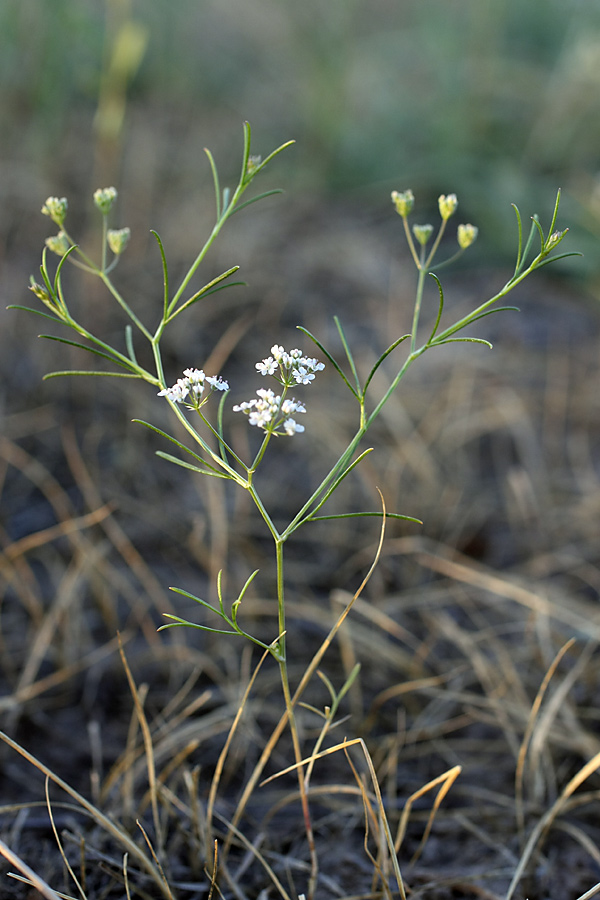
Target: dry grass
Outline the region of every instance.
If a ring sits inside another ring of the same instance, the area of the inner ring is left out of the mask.
[[[378,525],[315,525],[289,547],[290,674],[298,705],[321,872],[318,898],[410,897],[437,900],[466,897],[549,900],[590,896],[600,878],[600,780],[598,561],[598,328],[595,318],[540,280],[518,299],[524,312],[485,324],[497,347],[427,355],[387,410],[370,442],[378,448],[339,499],[340,509],[375,508],[379,486],[388,509],[424,518],[424,527],[390,525],[380,550]],[[142,387],[105,395],[95,385],[72,389],[78,416],[39,405],[5,420],[0,441],[3,487],[1,657],[3,736],[1,831],[8,869],[28,880],[44,897],[297,897],[305,888],[309,866],[275,666],[248,647],[181,630],[156,634],[162,612],[198,615],[165,589],[172,584],[209,596],[217,570],[225,566],[233,591],[254,567],[262,569],[242,612],[257,632],[273,638],[274,619],[264,538],[248,507],[212,482],[197,484],[152,455],[156,441],[127,423],[134,414],[157,422],[161,413]],[[220,367],[238,374],[298,321],[321,335],[331,334],[330,315],[340,312],[364,368],[408,315],[408,287],[396,272],[387,291],[389,234],[377,243],[360,222],[343,226],[327,218],[305,223],[283,222],[271,257],[262,256],[244,320],[232,306],[205,327],[230,336],[220,346]],[[348,432],[351,409],[329,375],[319,396],[315,391],[304,442],[273,451],[271,482],[262,486],[275,508],[295,502]],[[191,363],[192,337],[171,349],[173,370]],[[2,896],[31,897],[25,883],[3,877]],[[241,427],[232,436],[239,453],[251,436]],[[331,640],[328,636],[350,601],[353,610]],[[469,303],[466,289],[455,283],[453,303]],[[38,389],[38,398],[59,398],[58,388]],[[338,709],[334,692],[351,681]],[[361,584],[376,557],[379,561],[364,589]]]

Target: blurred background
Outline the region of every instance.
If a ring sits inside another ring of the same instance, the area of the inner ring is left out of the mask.
[[[600,3],[591,0],[497,0],[493,3],[474,0],[306,0],[301,4],[277,0],[91,0],[4,0],[0,10],[0,104],[4,253],[11,255],[23,241],[43,233],[43,223],[33,217],[45,195],[86,191],[94,184],[114,182],[136,196],[139,215],[161,218],[160,227],[206,185],[207,169],[201,148],[208,144],[227,171],[236,165],[243,119],[252,122],[259,152],[294,137],[298,145],[281,160],[278,172],[292,203],[307,194],[326,203],[344,200],[355,208],[387,210],[388,190],[409,187],[428,204],[441,192],[455,191],[484,232],[487,258],[512,252],[510,201],[527,211],[548,212],[558,186],[564,189],[563,214],[575,230],[577,247],[593,248],[600,229]],[[599,255],[591,251],[575,271],[597,279]]]

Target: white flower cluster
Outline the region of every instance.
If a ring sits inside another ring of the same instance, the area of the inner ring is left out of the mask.
[[[183,378],[179,378],[174,385],[159,392],[157,396],[165,396],[173,402],[181,403],[185,402],[189,409],[199,409],[203,405],[214,390],[225,391],[229,390],[229,384],[220,377],[214,376],[206,376],[203,370],[193,369],[185,369]],[[209,393],[201,399],[207,384],[210,389]]]
[[[297,349],[286,351],[282,346],[274,345],[271,349],[271,356],[256,364],[256,369],[263,375],[273,375],[281,384],[289,386],[294,383],[303,384],[309,384],[315,377],[314,373],[324,369],[324,364],[315,359],[303,356],[301,350]],[[279,377],[275,374],[279,369]]]
[[[306,409],[303,405],[294,399],[282,399],[271,390],[267,389],[257,389],[257,398],[234,405],[233,411],[247,413],[249,417],[249,424],[257,426],[271,433],[291,436],[297,432],[304,432],[304,427],[296,422],[292,416],[296,413],[305,413]]]
[[[271,375],[285,388],[283,395],[277,395],[270,389],[258,389],[256,398],[233,407],[233,412],[245,412],[248,416],[250,425],[256,426],[271,434],[291,436],[296,433],[304,431],[304,427],[296,422],[294,414],[307,412],[304,405],[294,399],[285,397],[286,389],[295,384],[309,385],[314,379],[315,373],[324,369],[324,364],[313,358],[305,357],[299,349],[287,351],[280,345],[274,345],[271,349],[271,355],[255,365],[262,376]]]

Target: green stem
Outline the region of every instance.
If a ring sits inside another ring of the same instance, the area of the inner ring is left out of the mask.
[[[152,343],[153,337],[118,291],[109,277],[104,271],[98,271],[99,276],[109,291],[119,304],[131,320],[146,338]]]
[[[304,824],[309,850],[311,862],[311,870],[307,894],[308,900],[312,900],[314,896],[318,874],[318,861],[317,857],[303,766],[301,765],[302,755],[295,712],[290,690],[285,647],[285,611],[284,588],[283,559],[283,539],[275,540],[277,573],[278,624],[279,630],[279,654],[278,661],[283,692],[293,746]]]
[[[107,214],[103,214],[102,219],[102,239],[101,262],[101,270],[103,274],[106,274],[106,256],[107,242],[108,220]]]
[[[443,331],[437,334],[430,346],[433,346],[461,330],[469,324],[483,312],[493,304],[504,297],[537,268],[544,256],[540,253],[523,272],[519,275],[510,279],[498,293],[482,304],[476,309]]]
[[[424,264],[424,269],[429,269],[435,256],[440,244],[441,240],[446,228],[447,220],[443,219],[439,230],[436,238],[429,254]]]
[[[417,332],[420,315],[425,280],[426,272],[425,265],[419,265],[419,270],[415,302],[411,335],[411,353],[415,351],[416,345]],[[422,248],[421,257],[423,258],[424,252],[424,248]]]
[[[239,200],[250,182],[243,183],[241,180],[230,200],[216,222],[207,240],[184,277],[172,299],[168,305],[167,314],[167,319],[172,313],[192,278],[200,265],[228,219],[232,215]]]

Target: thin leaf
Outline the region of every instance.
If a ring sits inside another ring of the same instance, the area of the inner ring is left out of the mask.
[[[356,395],[359,396],[361,392],[360,383],[353,357],[340,320],[338,316],[334,316],[334,320],[337,329],[355,380],[356,390]]]
[[[573,251],[567,253],[561,254],[554,256],[548,257],[539,263],[536,267],[538,269],[544,266],[564,258],[577,256],[581,258],[584,254],[578,251]]]
[[[133,334],[131,325],[125,325],[125,342],[129,357],[134,364],[138,367],[138,364],[133,343],[132,334]]]
[[[337,489],[341,483],[360,462],[369,454],[373,451],[373,448],[368,448],[359,455],[338,477],[329,488],[317,506],[313,509],[313,513],[317,512],[325,504],[329,498]],[[314,521],[313,516],[309,515],[305,521]]]
[[[520,308],[513,306],[506,306],[504,307],[499,307],[487,310],[462,323],[455,328],[449,328],[443,333],[447,336],[457,333],[461,330],[474,322],[493,314],[505,311],[513,311],[520,312]],[[429,345],[434,348],[445,341],[435,340]]]
[[[295,140],[292,139],[288,141],[281,145],[269,154],[257,167],[253,175],[254,178],[259,171],[260,171],[268,165],[273,158],[279,154],[285,149],[295,144]]]
[[[540,237],[541,245],[541,251],[543,251],[545,244],[546,240],[542,226],[537,215],[531,217],[535,227],[537,228],[538,233]]]
[[[218,616],[228,621],[227,616],[219,610],[206,601],[182,589],[174,587],[169,587],[170,590],[193,600],[199,604],[210,610]],[[180,617],[168,615],[169,618],[178,618]]]
[[[433,346],[440,346],[444,344],[456,342],[467,342],[480,343],[485,345],[491,349],[493,349],[493,345],[488,341],[484,339],[474,338],[464,337],[466,338],[453,338],[436,342]]]
[[[84,370],[62,370],[49,373],[43,376],[43,381],[54,377],[71,376],[86,376],[109,377],[113,377],[139,379],[143,377],[141,375],[116,372]]]
[[[234,287],[238,286],[247,287],[247,282],[241,281],[237,281],[235,282],[230,282],[226,284],[221,284],[207,292],[204,297],[210,296],[218,292]]]
[[[350,383],[343,371],[337,362],[329,352],[325,348],[321,342],[305,328],[302,326],[296,326],[298,330],[299,330],[305,334],[314,342],[334,367],[355,397],[360,401],[360,395],[356,393],[355,388]]]
[[[513,306],[504,306],[487,310],[476,316],[469,322],[473,322],[493,314],[505,311],[513,311],[520,312],[520,308]]]
[[[423,524],[422,520],[409,516],[394,513],[372,512],[357,512],[353,513],[349,513],[321,516],[310,517],[310,521],[321,521],[333,519],[366,517],[389,518],[410,521],[421,525]]]
[[[165,321],[169,323],[184,310],[199,300],[233,273],[239,270],[240,266],[235,266],[216,277],[211,281],[205,285],[191,297],[175,310],[169,314]]]
[[[356,663],[347,679],[336,698],[336,705],[338,705],[353,684],[361,670],[361,663]]]
[[[375,364],[367,377],[363,391],[363,399],[365,396],[369,385],[377,370],[383,362],[397,346],[405,340],[411,337],[411,333],[409,333],[402,336],[397,340],[383,353]]]
[[[76,347],[83,350],[108,360],[124,368],[132,368],[124,362],[113,356],[78,342],[70,340],[57,336],[45,334],[41,334],[37,337]]]
[[[65,253],[61,258],[57,267],[54,280],[54,294],[60,294],[60,280],[62,269],[69,256],[77,249],[77,245],[72,245]]]
[[[201,468],[176,457],[163,451],[156,451],[157,456],[181,467],[204,475],[227,479],[229,480],[229,476],[220,472],[213,467],[206,464],[206,468]]]
[[[223,424],[223,413],[225,401],[230,391],[227,391],[222,394],[218,407],[217,414],[217,432],[219,440],[219,449],[220,455],[224,462],[229,466],[229,461],[227,457],[226,444],[224,439]]]
[[[237,598],[232,605],[231,613],[233,622],[237,629],[237,617],[238,609],[248,588],[260,570],[256,568],[248,577],[239,593]]]
[[[208,632],[222,634],[238,635],[238,632],[234,630],[229,630],[219,629],[196,623],[191,622],[182,618],[169,614],[162,614],[167,618],[173,619],[176,621],[161,625],[156,631],[161,631],[173,627],[177,627],[182,626],[200,629]]]
[[[516,215],[518,228],[518,241],[517,258],[513,277],[517,276],[520,270],[522,258],[522,221],[519,209],[514,203],[510,203]]]
[[[50,280],[47,269],[47,257],[48,249],[46,245],[42,252],[42,263],[40,267],[40,271],[45,285],[52,298],[56,301],[56,294],[54,290],[53,286]]]
[[[208,465],[204,459],[188,447],[170,435],[159,428],[143,420],[137,419],[132,420],[135,424],[140,424],[155,432],[173,443],[182,450],[190,455],[203,465]]]
[[[13,309],[17,309],[26,311],[49,319],[53,322],[62,321],[58,315],[51,315],[36,309],[20,305],[15,304],[11,304],[6,307],[7,310]]]
[[[239,182],[240,187],[246,183],[248,173],[248,164],[250,156],[251,144],[251,127],[249,122],[245,121],[243,124],[244,136],[244,147],[241,172]]]
[[[283,193],[283,189],[271,189],[273,190],[266,191],[235,206],[230,215],[230,217],[254,203],[267,197]]]
[[[549,235],[553,233],[555,229],[555,225],[558,213],[561,196],[561,190],[559,187],[557,194],[553,214],[551,222],[548,233]]]
[[[522,264],[524,264],[531,248],[536,229],[534,223],[532,223],[527,242],[523,252]]]
[[[204,148],[204,151],[208,158],[211,170],[215,192],[216,206],[216,215],[217,221],[221,216],[221,199],[220,195],[221,191],[217,167],[213,156],[211,152],[208,148]]]
[[[151,233],[156,239],[161,257],[163,269],[163,303],[164,315],[166,318],[168,305],[169,287],[169,283],[168,268],[164,249],[161,238],[156,231],[151,229]]]
[[[434,279],[437,285],[439,293],[439,302],[438,313],[430,336],[426,344],[430,344],[434,337],[440,322],[443,310],[444,302],[444,295],[442,285],[438,277],[433,272],[429,272],[430,277]]]

